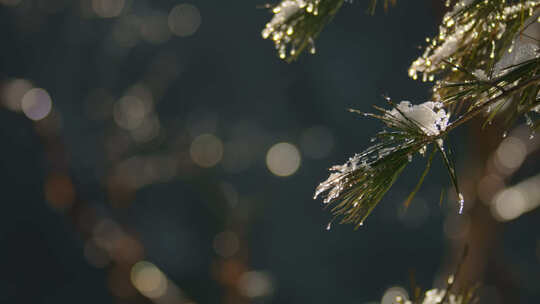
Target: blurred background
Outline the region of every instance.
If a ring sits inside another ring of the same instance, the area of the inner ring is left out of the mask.
[[[434,35],[445,7],[438,1],[400,1],[390,12],[367,16],[367,0],[347,3],[317,41],[317,55],[305,55],[293,65],[279,60],[271,42],[262,40],[260,32],[271,16],[262,1],[94,0],[0,0],[0,176],[2,211],[0,216],[1,268],[0,302],[14,303],[392,303],[396,295],[409,295],[411,281],[425,289],[444,286],[447,275],[453,272],[466,242],[471,249],[458,278],[463,287],[480,280],[483,303],[533,303],[540,295],[540,210],[538,150],[540,142],[518,127],[503,140],[496,126],[479,133],[475,126],[458,131],[449,141],[456,150],[466,201],[466,214],[457,215],[455,194],[448,188],[440,206],[441,189],[449,187],[449,178],[439,160],[408,211],[401,205],[420,175],[426,160],[418,156],[358,232],[352,226],[328,225],[331,215],[320,202],[312,200],[314,187],[328,176],[327,170],[370,145],[370,137],[383,126],[345,111],[349,107],[368,112],[373,104],[384,105],[381,94],[418,103],[430,98],[430,85],[407,78],[408,64],[417,57],[426,36]]]

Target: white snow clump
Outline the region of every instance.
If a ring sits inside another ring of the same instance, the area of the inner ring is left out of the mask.
[[[440,132],[445,130],[449,122],[450,114],[445,111],[442,103],[429,101],[418,105],[413,105],[408,101],[402,101],[397,105],[397,109],[393,109],[385,114],[406,124],[407,118],[417,124],[417,125],[427,136],[435,136],[440,134]]]

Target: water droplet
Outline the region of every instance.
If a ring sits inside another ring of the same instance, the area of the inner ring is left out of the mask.
[[[311,54],[315,54],[316,52],[315,44],[313,39],[310,37],[308,38],[310,46],[309,51]]]
[[[332,222],[329,222],[326,227],[327,232],[328,231],[331,230],[332,226]]]
[[[525,117],[527,126],[531,127],[533,124],[533,122],[530,116],[526,114],[525,113]]]
[[[463,213],[464,205],[464,198],[462,194],[460,192],[458,196],[459,198],[459,209],[458,213],[461,214]]]
[[[508,134],[507,131],[504,131],[502,135],[502,138],[506,138]]]
[[[425,156],[426,150],[427,150],[427,146],[425,145],[423,146],[422,146],[418,152],[423,156]]]

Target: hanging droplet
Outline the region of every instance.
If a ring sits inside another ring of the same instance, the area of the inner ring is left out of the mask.
[[[287,35],[291,36],[294,32],[294,28],[291,26],[289,26],[286,33],[287,33]]]
[[[328,231],[331,230],[332,226],[332,222],[329,222],[326,227],[327,232]]]
[[[458,213],[461,214],[463,213],[464,205],[464,198],[462,194],[460,192],[458,196],[459,198],[459,209]]]
[[[408,154],[407,157],[408,157],[408,161],[411,162],[412,162],[413,158],[412,154]]]
[[[315,44],[313,38],[309,37],[309,42],[310,46],[309,51],[311,54],[315,54],[316,52]]]
[[[504,131],[502,135],[502,138],[506,138],[508,134],[507,131]]]

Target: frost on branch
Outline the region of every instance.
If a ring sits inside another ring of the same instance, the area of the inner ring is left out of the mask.
[[[385,123],[392,130],[379,132],[374,139],[379,141],[363,152],[352,157],[343,165],[332,166],[328,179],[319,184],[315,192],[314,199],[326,192],[323,202],[328,204],[336,201],[340,201],[331,209],[335,217],[341,217],[341,223],[352,223],[359,227],[363,222],[389,189],[406,166],[412,160],[412,156],[418,152],[424,154],[429,144],[435,143],[427,163],[426,168],[417,186],[406,201],[408,204],[420,186],[429,169],[436,151],[442,152],[444,161],[448,159],[442,147],[442,140],[443,132],[448,125],[449,116],[443,108],[441,103],[433,102],[428,102],[418,105],[412,105],[407,101],[403,101],[398,105],[389,110],[377,108],[382,114],[360,113],[366,116],[378,119]],[[454,170],[452,165],[447,162],[449,169]]]

